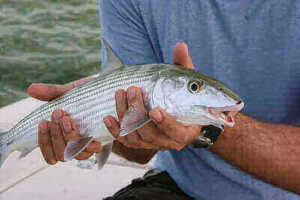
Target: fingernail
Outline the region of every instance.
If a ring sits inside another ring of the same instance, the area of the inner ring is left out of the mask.
[[[42,134],[46,133],[47,131],[48,125],[47,127],[47,122],[44,121],[39,124],[39,129]]]
[[[53,165],[55,165],[57,162],[57,160],[53,159],[51,159],[48,163],[48,164]]]
[[[105,119],[104,117],[104,122],[107,128],[111,128],[112,126],[112,124],[109,118],[107,116]]]
[[[150,116],[154,121],[159,123],[160,122],[161,122],[163,118],[161,112],[160,113],[159,109],[155,108],[157,109],[155,109],[151,111],[150,112]]]
[[[63,115],[62,111],[55,111],[53,114],[53,120],[55,123],[59,123]]]
[[[116,93],[116,101],[121,102],[123,98],[124,94],[123,96],[123,91],[122,90],[118,90]]]
[[[70,120],[64,120],[62,123],[64,131],[67,133],[71,132],[71,125]]]
[[[128,94],[128,98],[131,100],[135,98],[135,95],[136,91],[135,87],[131,87],[128,89],[128,93],[126,94]]]

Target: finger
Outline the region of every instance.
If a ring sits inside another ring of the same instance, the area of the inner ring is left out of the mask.
[[[74,119],[68,116],[64,116],[60,122],[62,129],[63,136],[66,143],[72,140],[75,140],[80,138],[80,135],[78,131],[77,132],[76,124]]]
[[[91,154],[96,153],[100,153],[101,151],[101,146],[100,142],[96,141],[92,141],[86,148],[84,151],[84,152],[93,153]]]
[[[139,148],[154,149],[158,149],[159,147],[154,143],[150,143],[142,138],[141,135],[146,135],[153,136],[153,133],[157,132],[156,128],[153,126],[149,126],[149,123],[147,123],[134,134],[132,133],[127,136],[126,137],[130,144],[132,144],[138,147]],[[131,86],[130,88],[129,86],[127,93],[128,103],[128,107],[133,106],[135,106],[142,112],[146,115],[147,111],[144,105],[144,100],[143,98],[142,89],[137,87]]]
[[[66,145],[66,143],[63,136],[62,129],[60,123],[65,114],[66,113],[61,110],[57,110],[53,112],[51,118],[51,138],[54,150],[56,157],[56,159],[60,161],[64,161],[64,149]]]
[[[200,134],[201,128],[201,127],[197,125],[193,126],[185,126],[177,121],[166,113],[163,109],[157,108],[154,109],[149,112],[149,115],[151,118],[161,130],[172,139],[182,144],[186,144],[191,141],[195,140],[198,135]]]
[[[96,77],[90,76],[88,77],[86,77],[79,80],[74,81],[74,82],[69,83],[64,86],[66,86],[70,89],[69,90],[79,86],[88,82],[94,79]]]
[[[183,68],[194,69],[194,65],[190,56],[189,57],[188,46],[184,43],[177,43],[173,51],[173,63],[176,64],[181,65]]]
[[[132,144],[131,145],[127,138],[128,137],[119,137],[120,129],[120,125],[116,119],[114,117],[110,116],[108,116],[104,117],[104,120],[103,120],[106,127],[116,140],[117,140],[124,145],[130,148],[138,148],[138,146],[136,146]]]
[[[85,160],[89,158],[93,155],[93,153],[85,152],[81,152],[80,154],[75,157],[75,159],[80,160]]]
[[[41,121],[43,122],[39,123],[38,130],[38,143],[42,153],[45,160],[48,164],[53,165],[57,163],[57,159],[56,159],[52,144],[50,133],[50,122],[48,121]]]
[[[69,90],[69,87],[61,85],[53,85],[41,83],[34,83],[29,86],[28,91],[29,95],[33,97],[34,98],[44,101],[48,101],[56,98],[60,96]]]
[[[115,95],[116,105],[116,109],[119,121],[121,121],[124,115],[128,109],[127,104],[127,97],[126,99],[127,94],[126,91],[121,89],[122,90],[118,90]]]
[[[61,125],[64,139],[66,142],[67,143],[68,141],[75,140],[80,138],[80,134],[78,132],[76,128],[75,120],[72,118],[68,116],[66,116],[60,121]],[[99,142],[93,141],[83,150],[83,152],[78,155],[79,160],[86,157],[87,153],[91,154],[91,155],[95,153],[99,153],[101,149],[101,146]],[[83,155],[80,154],[84,153],[83,154]],[[77,160],[77,157],[76,158]]]
[[[178,146],[179,144],[174,141],[170,140],[169,138],[162,134],[157,134],[158,130],[155,127],[153,123],[147,123],[142,127],[138,130],[138,134],[134,134],[132,133],[125,137],[129,143],[129,145],[133,145],[138,148],[155,149],[159,149],[160,147],[175,148],[179,148]],[[147,113],[146,108],[145,110],[142,92],[141,88],[135,87],[133,86],[128,88],[127,94],[128,102],[128,107],[135,105],[141,112]]]
[[[160,147],[153,144],[147,142],[143,140],[139,133],[137,132],[139,131],[135,131],[135,132],[128,134],[130,135],[125,136],[127,140],[129,145],[135,148],[150,149],[154,149],[158,150]],[[149,133],[142,133],[145,134],[151,134],[151,132],[147,132]]]
[[[148,123],[139,129],[138,128],[138,133],[141,139],[148,144],[151,144],[154,149],[160,150],[161,148],[166,149],[182,150],[182,144],[179,143],[174,140],[170,139],[165,133],[157,128],[154,123],[150,122],[151,123]]]
[[[103,120],[104,123],[109,132],[111,133],[114,138],[118,138],[119,137],[120,127],[119,123],[114,117],[110,116],[105,116]]]
[[[127,91],[127,95],[128,107],[133,106],[133,105],[137,107],[140,111],[145,113],[146,115],[146,111],[144,106],[142,93],[141,88],[136,87],[134,86],[130,86]]]
[[[29,86],[28,91],[29,95],[33,97],[34,98],[44,101],[48,101],[56,98],[62,95],[68,91],[76,87],[93,79],[93,77],[87,77],[85,78],[80,80],[64,85],[55,85],[40,83],[34,83]]]

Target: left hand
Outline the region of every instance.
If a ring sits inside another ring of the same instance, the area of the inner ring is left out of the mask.
[[[149,115],[153,121],[148,123],[136,131],[124,137],[119,137],[120,127],[120,123],[113,116],[107,116],[103,119],[106,126],[112,135],[120,142],[124,145],[130,148],[136,148],[161,150],[172,149],[179,151],[196,138],[200,133],[202,126],[198,125],[184,125],[178,122],[161,108],[155,108],[149,112]],[[141,89],[133,86],[127,89],[127,93],[125,90],[118,90],[115,96],[116,100],[116,108],[119,120],[122,121],[122,118],[129,107],[133,105],[138,106],[139,109],[146,112],[145,106],[143,105],[143,101]],[[186,44],[182,43],[178,43],[174,48],[173,57],[173,62],[185,68],[195,69],[193,63],[188,53],[188,48]]]
[[[41,151],[45,160],[48,164],[53,165],[60,161],[64,162],[64,149],[68,141],[76,139],[80,137],[79,131],[76,128],[74,119],[68,116],[67,112],[62,110],[57,110],[52,113],[51,117],[51,121],[44,120],[39,123],[38,136],[38,143]],[[29,95],[37,99],[45,101],[49,101],[55,99],[72,89],[92,80],[94,77],[88,77],[81,79],[65,85],[55,85],[39,83],[32,84],[28,89]],[[75,157],[78,160],[84,160],[89,158],[95,153],[99,153],[101,150],[101,146],[99,142],[95,141],[89,144],[85,150]]]

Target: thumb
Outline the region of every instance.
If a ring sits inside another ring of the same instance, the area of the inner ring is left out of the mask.
[[[44,101],[49,101],[58,97],[62,95],[75,87],[77,87],[87,82],[93,80],[91,79],[95,78],[90,76],[65,85],[55,85],[40,83],[34,83],[29,86],[28,90],[28,94],[34,98]]]
[[[184,43],[177,43],[173,51],[173,63],[176,64],[180,65],[184,68],[190,69],[194,69],[194,65],[190,56],[189,57],[188,46]]]
[[[70,86],[58,85],[54,85],[39,83],[34,83],[30,85],[28,89],[28,94],[34,98],[44,101],[49,101],[56,98],[60,96],[66,92],[71,89]]]

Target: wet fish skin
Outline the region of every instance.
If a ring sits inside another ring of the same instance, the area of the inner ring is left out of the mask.
[[[68,92],[62,96],[41,106],[23,119],[9,131],[1,135],[0,142],[1,150],[5,149],[5,153],[0,155],[5,156],[12,151],[17,150],[22,152],[22,157],[38,146],[37,140],[38,128],[38,123],[45,119],[50,121],[51,114],[53,111],[58,109],[65,110],[76,120],[80,133],[83,135],[87,134],[92,135],[102,142],[111,142],[113,139],[102,122],[103,116],[110,115],[117,117],[115,110],[115,102],[114,98],[115,92],[119,89],[125,89],[133,85],[139,87],[148,88],[152,83],[151,79],[157,72],[156,65],[142,66],[127,67],[115,73],[101,75],[89,82]]]
[[[169,64],[149,64],[126,66],[121,62],[106,42],[104,42],[107,53],[107,67],[112,70],[100,73],[100,75],[91,81],[71,90],[60,97],[41,106],[27,116],[6,133],[0,133],[0,166],[10,152],[17,150],[21,152],[20,158],[26,156],[29,152],[38,147],[37,139],[38,131],[38,123],[43,120],[50,120],[51,113],[56,109],[66,110],[75,121],[82,138],[68,143],[65,149],[65,160],[70,160],[80,153],[91,141],[95,139],[101,142],[105,147],[101,154],[97,155],[98,167],[102,167],[108,158],[113,138],[106,128],[103,122],[103,118],[108,115],[117,116],[115,108],[115,92],[119,89],[126,89],[131,86],[141,87],[143,90],[145,101],[148,110],[158,106],[164,109],[171,115],[175,117],[181,122],[187,124],[214,125],[228,125],[233,126],[234,122],[231,116],[226,116],[223,112],[239,111],[244,107],[243,101],[238,96],[222,83],[197,71],[187,69],[183,69],[178,66]],[[149,117],[133,106],[125,114],[121,124],[121,136],[129,134],[143,125],[151,121]]]

